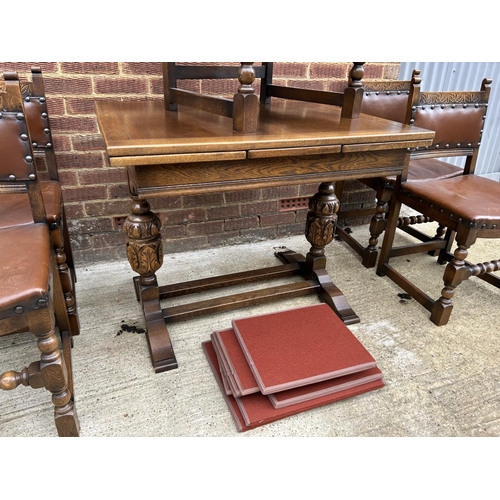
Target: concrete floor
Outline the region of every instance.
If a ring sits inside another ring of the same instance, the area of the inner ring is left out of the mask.
[[[155,375],[151,365],[145,335],[122,330],[122,324],[145,327],[132,285],[133,274],[126,260],[82,265],[77,268],[78,281],[76,286],[82,335],[75,338],[73,354],[76,401],[83,437],[190,437],[201,436],[247,438],[252,437],[415,437],[500,436],[500,380],[499,291],[478,279],[470,279],[459,287],[454,300],[455,306],[448,326],[437,327],[429,321],[427,311],[413,300],[401,300],[397,293],[403,292],[387,278],[378,277],[373,270],[362,267],[357,256],[343,242],[335,241],[327,248],[327,269],[362,320],[350,329],[372,354],[384,374],[386,386],[379,390],[293,416],[244,433],[238,433],[201,349],[201,342],[209,339],[211,331],[229,327],[231,319],[320,302],[315,295],[262,305],[173,324],[169,328],[179,366],[176,370]],[[158,276],[160,284],[279,264],[273,253],[273,247],[284,246],[305,254],[309,246],[301,235],[275,241],[167,255]],[[0,393],[0,436],[55,436],[52,405],[46,391],[20,387],[13,391]],[[37,357],[37,350],[30,334],[0,337],[0,371],[23,368]],[[400,269],[404,268],[434,297],[440,296],[442,268],[426,254],[398,260]],[[470,260],[478,263],[498,256],[498,241],[482,240],[470,254]],[[355,228],[355,235],[366,239],[367,226]]]

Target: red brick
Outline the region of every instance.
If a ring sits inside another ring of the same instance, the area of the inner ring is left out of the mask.
[[[272,201],[267,201],[255,203],[246,203],[241,205],[241,213],[243,216],[250,215],[258,215],[264,213],[273,212],[277,212],[277,204],[276,200]]]
[[[162,62],[123,62],[122,65],[123,71],[125,74],[138,75],[155,75],[163,77],[162,68]]]
[[[177,195],[172,196],[158,197],[149,197],[148,200],[152,208],[155,212],[159,210],[166,209],[172,210],[173,209],[180,209],[182,206],[182,197]]]
[[[288,87],[294,87],[304,89],[318,90],[323,91],[328,90],[328,80],[288,80]]]
[[[117,62],[64,62],[60,63],[62,72],[68,74],[68,73],[87,74],[119,74],[119,66]]]
[[[345,89],[348,85],[348,81],[346,80],[332,80],[328,82],[325,90],[329,91],[330,92],[339,92],[343,93]]]
[[[234,95],[237,91],[240,84],[237,79],[206,79],[201,81],[201,92],[204,94],[220,95],[225,96],[230,96]]]
[[[150,90],[152,94],[159,94],[163,100],[164,93],[163,80],[162,76],[161,78],[150,78],[149,82],[150,84]]]
[[[97,133],[98,129],[96,119],[93,117],[85,117],[63,116],[53,116],[51,119],[52,132],[80,132]]]
[[[56,157],[59,152],[67,152],[71,151],[71,142],[69,134],[52,134],[53,143],[55,152],[56,152]]]
[[[386,64],[384,65],[383,74],[383,78],[386,79],[396,80],[399,79],[400,65],[400,63],[395,63],[391,64]]]
[[[178,80],[177,85],[179,89],[186,90],[199,93],[201,90],[201,81],[199,80]],[[163,91],[163,83],[162,85],[162,93]]]
[[[73,220],[68,221],[68,230],[73,234],[83,234],[103,232],[108,232],[113,231],[113,226],[111,218],[99,218],[94,217],[90,218]]]
[[[173,210],[169,211],[164,214],[164,223],[173,224],[185,223],[189,222],[202,221],[206,221],[206,214],[205,209],[199,208],[193,208],[188,210],[185,209],[181,210]]]
[[[298,196],[299,186],[290,185],[292,186],[285,186],[270,188],[262,188],[262,199],[273,199],[294,198]]]
[[[104,164],[103,157],[102,153],[74,153],[70,154],[62,154],[58,155],[58,162],[59,168],[69,168],[67,169],[76,168],[80,169],[85,168],[101,168]]]
[[[65,200],[64,203],[65,210],[66,216],[68,220],[72,219],[76,219],[85,217],[85,214],[82,205],[79,203],[70,203]]]
[[[105,145],[104,140],[101,134],[84,134],[79,135],[72,135],[72,143],[73,147],[76,151],[80,151],[97,150],[105,151]]]
[[[235,191],[225,192],[224,196],[226,203],[245,203],[251,201],[256,201],[261,199],[261,190],[244,190],[240,191]]]
[[[123,184],[125,185],[122,185],[108,186],[108,195],[109,199],[122,198],[128,198],[129,194],[127,185]]]
[[[207,220],[214,220],[232,218],[240,216],[240,206],[235,204],[236,205],[225,205],[219,206],[212,208],[207,208]]]
[[[307,78],[308,74],[309,68],[310,63],[306,62],[275,62],[273,66],[273,82],[275,81],[275,77],[279,77],[288,78],[292,77],[295,78]]]
[[[24,73],[28,76],[32,75],[31,74],[31,69],[34,65],[40,67],[43,73],[52,73],[58,71],[58,62],[0,62],[0,71],[14,71],[20,73]]]
[[[126,171],[124,169],[114,168],[104,168],[102,169],[96,169],[89,171],[84,171],[78,172],[78,177],[81,185],[87,186],[90,185],[104,184],[117,183],[121,183],[125,184],[127,181]]]
[[[182,238],[186,237],[187,231],[186,232],[187,225],[183,224],[184,225],[162,225],[161,229],[161,233],[164,238],[169,240],[174,239]]]
[[[310,78],[313,79],[319,78],[320,79],[348,79],[348,73],[352,63],[341,63],[319,62],[312,62],[310,66]]]
[[[121,231],[111,231],[109,232],[93,234],[95,233],[78,233],[80,232],[70,233],[71,239],[71,246],[74,251],[84,249],[94,249],[103,248],[111,246],[122,247],[125,252],[126,235]]]
[[[71,114],[95,114],[95,110],[94,99],[90,98],[81,98],[65,97],[65,101],[68,113]]]
[[[295,222],[295,212],[286,212],[284,213],[275,214],[269,215],[264,215],[260,216],[260,223],[261,227],[266,227],[276,225],[286,224],[290,224]]]
[[[248,217],[244,218],[229,219],[224,221],[224,231],[231,231],[243,229],[253,228],[257,228],[259,225],[259,221],[258,217]]]
[[[44,85],[47,96],[54,94],[58,95],[65,94],[77,94],[88,95],[92,94],[92,81],[91,77],[86,77],[82,76],[76,77],[66,75],[63,77],[44,77]]]
[[[303,197],[304,196],[313,196],[318,191],[319,183],[315,183],[313,184],[304,184],[299,186],[299,196]]]
[[[77,176],[75,171],[59,170],[59,179],[62,185],[67,187],[72,186],[76,186],[77,184]]]
[[[383,74],[383,67],[381,64],[371,63],[366,63],[364,66],[364,74],[363,78],[366,78],[381,79]]]
[[[222,193],[210,193],[206,194],[183,196],[183,207],[201,207],[217,205],[222,205],[224,202]]]
[[[90,217],[95,217],[107,215],[121,216],[125,216],[129,214],[131,210],[131,200],[114,200],[112,201],[85,201],[84,206],[86,215]]]
[[[49,121],[53,115],[61,115],[65,114],[64,98],[62,97],[51,96],[47,96],[47,111],[49,115]]]
[[[94,77],[94,86],[96,94],[116,94],[120,95],[125,94],[148,94],[148,83],[146,79],[142,78],[131,78],[133,77],[124,78],[108,77],[110,78],[100,77]]]
[[[219,233],[223,231],[224,225],[223,221],[211,221],[207,222],[191,223],[187,225],[186,230],[188,236],[195,236]]]
[[[90,186],[92,187],[65,188],[63,191],[63,196],[65,201],[85,201],[90,200],[105,199],[107,192],[105,186]]]

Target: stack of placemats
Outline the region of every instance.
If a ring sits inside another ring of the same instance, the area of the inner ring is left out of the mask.
[[[318,304],[305,307],[233,320],[232,328],[214,332],[210,341],[203,342],[202,346],[239,431],[245,431],[300,412],[384,387],[383,376],[372,356],[327,304]]]

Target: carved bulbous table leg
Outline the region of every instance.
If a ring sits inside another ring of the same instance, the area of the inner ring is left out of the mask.
[[[132,213],[128,216],[124,225],[124,231],[127,236],[127,256],[132,269],[140,275],[139,281],[141,285],[148,286],[156,283],[156,271],[160,269],[163,262],[163,249],[160,231],[160,222],[157,216],[150,211],[149,203],[145,200],[134,200],[132,206]]]
[[[359,318],[349,305],[344,295],[333,283],[325,268],[326,266],[325,248],[333,239],[339,206],[339,202],[334,192],[334,182],[322,182],[319,187],[318,192],[310,199],[305,232],[306,239],[312,245],[306,257],[305,268],[305,279],[314,278],[321,284],[320,297],[337,313],[346,324],[359,323]]]
[[[154,368],[157,373],[178,367],[171,343],[169,334],[165,324],[161,308],[156,273],[161,267],[163,262],[163,248],[160,230],[161,223],[159,219],[150,209],[149,203],[142,199],[133,199],[131,212],[124,225],[124,231],[127,236],[127,256],[132,269],[140,275],[134,281],[138,298],[141,301],[146,322],[148,344]]]

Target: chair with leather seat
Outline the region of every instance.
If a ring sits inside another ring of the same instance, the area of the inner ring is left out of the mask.
[[[27,197],[31,215],[31,222],[0,228],[0,323],[0,336],[30,332],[36,337],[41,357],[20,371],[8,370],[0,375],[0,389],[11,390],[21,385],[45,389],[51,393],[56,427],[59,436],[79,436],[79,423],[75,408],[71,356],[71,340],[70,325],[63,291],[47,223],[42,194],[33,159],[33,153],[18,79],[12,75],[0,84],[0,195],[1,201],[13,194],[23,194]]]
[[[33,148],[35,165],[40,176],[40,167],[46,167],[45,179],[40,181],[40,185],[50,232],[51,239],[56,256],[67,306],[72,336],[78,335],[80,330],[75,293],[75,286],[76,276],[63,202],[61,184],[60,184],[49,119],[41,69],[35,66],[31,70],[31,81],[22,81],[21,86],[24,108]],[[0,198],[0,228],[32,222],[31,213],[26,193],[11,193]],[[16,73],[4,72],[4,79],[17,78]]]
[[[500,260],[475,265],[466,261],[468,250],[478,238],[500,238],[500,182],[474,175],[490,91],[491,79],[483,79],[480,91],[446,92],[417,92],[412,103],[410,120],[417,126],[434,129],[436,133],[433,146],[415,153],[421,157],[436,157],[443,148],[451,155],[466,156],[463,174],[459,176],[421,181],[411,179],[404,172],[394,191],[376,274],[389,277],[429,311],[431,321],[440,326],[448,323],[453,306],[452,301],[457,285],[471,276],[476,276],[499,288],[500,279],[491,273],[500,269]],[[440,297],[434,300],[395,269],[389,259],[429,250],[424,244],[420,243],[394,247],[394,235],[400,219],[399,212],[403,204],[437,222],[441,228],[447,228],[438,259],[439,264],[447,262],[443,277],[444,285]],[[454,238],[457,245],[456,251],[450,252]]]
[[[378,255],[378,248],[379,238],[386,226],[386,219],[396,181],[396,176],[387,176],[363,179],[358,180],[375,191],[376,207],[351,211],[344,209],[341,204],[338,214],[339,221],[357,218],[373,213],[370,223],[369,230],[370,234],[368,244],[363,244],[354,238],[348,227],[337,226],[337,235],[361,256],[362,264],[368,268],[375,267]],[[413,71],[411,80],[406,81],[394,80],[384,80],[364,81],[364,93],[360,112],[393,121],[405,123],[411,123],[411,107],[413,101],[420,92],[420,70]],[[443,160],[443,158],[450,155],[450,151],[444,150],[441,155],[422,156],[421,152],[412,152],[408,170],[408,179],[419,181],[457,176],[462,174],[462,168]],[[398,228],[403,231],[411,234],[428,245],[428,249],[432,254],[443,245],[442,238],[444,231],[441,227],[434,238],[430,238],[424,232],[416,230],[413,225],[433,221],[421,215],[403,218]],[[336,193],[338,198],[342,200],[343,183],[337,183]]]

